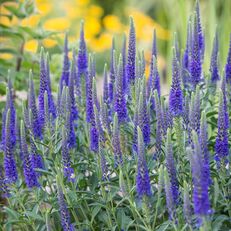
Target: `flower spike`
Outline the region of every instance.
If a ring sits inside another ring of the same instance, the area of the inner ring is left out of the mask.
[[[134,84],[135,82],[135,70],[136,52],[136,34],[135,30],[134,21],[132,17],[130,17],[130,28],[129,37],[128,50],[127,67],[127,71],[128,81],[130,84]]]
[[[218,43],[218,34],[217,30],[214,38],[213,47],[213,48],[211,56],[210,68],[211,76],[211,81],[212,83],[216,83],[220,78],[219,72],[218,61],[219,44]]]
[[[180,68],[179,63],[177,60],[175,48],[173,48],[173,52],[172,69],[172,81],[169,98],[169,107],[171,114],[175,117],[181,116],[183,112],[183,93],[181,87],[181,83]]]
[[[151,194],[151,190],[150,179],[147,165],[145,157],[145,149],[144,145],[142,132],[140,128],[140,127],[137,128],[138,134],[138,146],[137,144],[138,150],[138,164],[137,168],[136,185],[137,192],[138,196],[142,198],[144,196],[150,196]]]
[[[27,142],[26,139],[26,135],[25,126],[22,120],[21,122],[20,133],[21,137],[20,142],[21,140],[21,149],[23,156],[23,168],[25,180],[26,184],[28,188],[37,187],[39,186],[38,179],[37,181],[37,176],[34,170],[31,158],[31,155],[29,155],[28,150]]]

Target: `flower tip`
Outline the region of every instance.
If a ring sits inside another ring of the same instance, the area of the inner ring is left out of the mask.
[[[107,63],[105,63],[104,66],[104,73],[107,72]]]
[[[80,23],[81,31],[84,30],[84,23],[85,23],[84,19],[81,19]]]

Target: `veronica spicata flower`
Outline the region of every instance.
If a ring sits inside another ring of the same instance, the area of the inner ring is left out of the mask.
[[[139,197],[148,196],[152,195],[151,194],[151,190],[150,179],[147,165],[145,157],[145,149],[142,132],[140,128],[138,126],[137,130],[138,134],[138,146],[137,144],[138,150],[138,163],[137,170],[136,183],[136,187],[137,193]]]
[[[173,49],[172,71],[172,81],[169,98],[169,108],[172,115],[176,117],[181,116],[183,112],[183,93],[181,88],[181,84],[180,69],[179,63],[177,60],[175,49]]]
[[[127,65],[127,71],[128,81],[130,84],[134,84],[135,80],[135,70],[136,52],[136,36],[134,22],[132,16],[130,19],[130,26],[129,39],[128,48]]]

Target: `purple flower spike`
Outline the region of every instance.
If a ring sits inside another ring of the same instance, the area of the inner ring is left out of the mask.
[[[114,111],[117,112],[119,124],[125,122],[127,119],[127,109],[126,104],[125,93],[123,87],[123,66],[122,55],[120,55],[119,60],[116,78],[115,90],[114,107]]]
[[[78,97],[78,99],[76,100],[79,105],[81,101],[79,98],[81,97],[81,77],[78,73],[77,62],[77,56],[76,51],[73,47],[72,54],[72,60],[73,58],[72,62],[73,64],[71,65],[74,65],[74,83],[76,87],[76,94]]]
[[[107,64],[105,64],[104,69],[104,78],[103,93],[103,102],[106,104],[110,103],[109,102],[109,90],[108,79],[107,68]]]
[[[66,33],[65,37],[64,46],[64,52],[63,63],[62,74],[60,80],[60,84],[61,90],[62,92],[63,86],[68,86],[69,77],[70,69],[69,71],[70,65],[70,64],[68,56],[68,37]]]
[[[162,125],[161,123],[162,129],[162,133],[164,137],[166,136],[168,127],[172,127],[168,125],[171,124],[171,121],[169,121],[169,114],[167,106],[167,104],[164,99],[161,99],[161,111]]]
[[[138,125],[137,132],[138,130],[138,164],[137,169],[136,184],[136,188],[138,196],[141,198],[144,196],[151,196],[151,190],[150,179],[147,165],[145,157],[145,149],[144,145],[142,132]]]
[[[160,100],[157,92],[156,89],[154,93],[155,103],[156,119],[157,120],[156,125],[156,143],[155,147],[156,149],[156,153],[157,157],[159,157],[161,153],[162,137],[162,127],[163,129],[162,113],[161,109]]]
[[[230,37],[229,50],[227,60],[225,68],[225,72],[226,78],[227,83],[231,84],[231,35],[230,33]]]
[[[63,127],[62,132],[62,158],[63,166],[64,176],[67,177],[68,181],[73,182],[74,180],[74,171],[72,167],[71,169],[71,160],[68,145],[68,135],[65,127]]]
[[[198,33],[197,16],[195,15],[194,21],[192,25],[193,26],[192,31],[191,47],[189,68],[190,76],[191,80],[190,81],[193,87],[194,88],[195,88],[197,84],[201,81],[202,75],[201,55],[200,46],[199,48]]]
[[[43,169],[44,167],[42,156],[39,154],[36,146],[33,139],[31,137],[30,140],[30,152],[32,165],[34,169],[38,168],[39,169]],[[36,172],[37,176],[40,176],[40,173],[38,172]]]
[[[96,123],[95,119],[94,117],[94,121],[93,119],[90,126],[90,149],[94,152],[98,153],[99,149],[99,134]]]
[[[208,148],[208,137],[207,126],[206,115],[205,111],[203,111],[201,117],[200,130],[200,134],[199,139],[200,137],[200,142],[202,154],[204,165],[204,169],[205,179],[208,179],[209,183],[211,183],[210,173],[210,169],[209,165],[210,161],[210,154]]]
[[[201,218],[201,216],[207,215],[211,213],[209,198],[208,189],[209,185],[208,182],[208,178],[205,178],[204,169],[204,163],[200,144],[197,133],[194,130],[192,133],[194,148],[193,150],[190,148],[187,149],[187,153],[189,153],[192,171],[193,187],[193,195],[194,213],[199,217],[197,218]]]
[[[152,51],[152,53],[150,65],[150,73],[148,81],[148,96],[150,97],[151,92],[153,94],[154,90],[151,88],[153,87],[153,79],[155,79],[154,76],[156,73],[157,71],[158,73],[157,67],[156,70],[154,71],[155,66],[156,68],[157,66],[157,48],[156,35],[156,31],[154,28],[153,34]],[[154,104],[153,106],[154,100],[152,96],[152,101],[151,106],[154,111]],[[153,90],[153,92],[150,91],[152,91]]]
[[[59,184],[58,187],[58,198],[59,208],[61,219],[61,220],[63,231],[73,231],[75,230],[72,224],[71,223],[70,215],[65,201],[63,192]]]
[[[90,70],[92,66],[92,57],[90,54],[89,59],[89,67],[87,83],[86,96],[86,119],[88,123],[92,123],[91,122],[94,116],[93,101],[94,100],[93,97],[93,91],[92,93],[93,85],[93,78],[91,74],[91,70]]]
[[[96,124],[99,135],[99,142],[104,143],[106,139],[105,140],[104,130],[103,132],[102,122],[100,117],[99,112],[95,104],[94,107],[94,111]]]
[[[45,112],[44,103],[44,94],[47,89],[47,72],[45,62],[44,48],[42,46],[40,54],[40,85],[38,98],[39,110],[39,116],[41,127],[43,128],[45,122],[45,118],[44,116]]]
[[[76,137],[74,128],[75,128],[74,120],[72,112],[72,108],[71,97],[70,92],[68,87],[66,87],[66,98],[65,112],[65,126],[67,130],[68,134],[67,142],[68,144],[68,148],[74,148],[76,145]]]
[[[17,139],[16,134],[16,112],[14,104],[13,93],[13,89],[12,84],[10,78],[10,69],[8,72],[8,84],[6,91],[6,96],[7,96],[5,108],[2,115],[2,140],[1,145],[3,150],[4,149],[5,135],[6,116],[9,108],[11,111],[11,117],[10,115],[11,123],[11,127],[10,131],[11,133],[10,137],[12,144],[13,148],[16,144]]]
[[[135,110],[135,112],[133,120],[134,125],[133,140],[133,146],[132,146],[134,151],[137,152],[137,139],[138,133],[137,135],[138,120],[138,106],[140,105],[136,105]]]
[[[135,71],[136,53],[136,35],[135,30],[134,21],[132,17],[130,17],[130,27],[129,38],[128,49],[127,66],[127,72],[128,80],[129,84],[134,84],[135,82]]]
[[[153,66],[150,71],[153,71],[150,74],[148,82],[148,94],[150,98],[151,102],[151,109],[154,110],[155,108],[154,98],[153,95],[155,90],[157,90],[158,96],[159,98],[161,94],[160,87],[160,79],[158,70],[157,65],[157,61],[155,56],[153,56],[152,59]]]
[[[71,62],[71,71],[68,85],[70,97],[71,111],[71,121],[73,122],[78,119],[78,112],[75,99],[74,86],[76,69],[75,71],[76,66],[75,68],[75,63],[73,62]]]
[[[37,176],[34,170],[32,162],[31,157],[28,152],[28,148],[26,138],[25,126],[22,120],[21,122],[21,127],[20,131],[21,139],[20,138],[21,146],[21,151],[23,155],[23,170],[26,184],[28,188],[38,187],[39,185],[37,178]]]
[[[189,76],[190,70],[190,61],[191,53],[192,37],[192,33],[191,18],[188,22],[187,31],[187,38],[186,45],[182,59],[182,80],[185,88],[187,88],[189,83],[190,83],[190,74]]]
[[[225,108],[224,101],[224,93],[222,92],[220,92],[219,102],[218,121],[217,123],[218,131],[216,139],[215,148],[215,158],[218,163],[223,159],[224,159],[228,156],[229,152],[228,137],[228,127],[226,119],[227,108]]]
[[[94,76],[93,81],[93,86],[91,87],[93,87],[92,91],[93,95],[93,104],[96,105],[98,112],[100,109],[100,107],[97,94],[96,80]]]
[[[115,58],[116,60],[115,49],[115,40],[113,36],[112,43],[111,53],[110,68],[110,77],[109,90],[109,94],[111,102],[112,102],[114,94],[115,77],[116,71],[116,64],[115,66],[116,61]]]
[[[150,117],[149,113],[147,109],[146,91],[146,84],[145,77],[142,81],[141,87],[142,93],[139,99],[138,117],[138,125],[139,125],[141,129],[143,134],[144,142],[146,145],[150,143],[150,133],[151,135],[150,128]]]
[[[42,137],[42,130],[40,122],[37,108],[36,104],[36,100],[34,86],[32,70],[30,70],[29,75],[29,82],[28,99],[28,108],[30,112],[31,110],[31,116],[30,127],[34,136],[34,138],[38,138],[41,139]]]
[[[120,134],[118,122],[118,117],[116,112],[114,116],[113,129],[113,136],[112,140],[114,156],[115,166],[116,167],[121,164],[123,163],[122,151],[121,149],[120,138]]]
[[[11,137],[12,132],[12,118],[13,114],[11,113],[11,109],[8,109],[6,116],[5,131],[4,150],[4,168],[6,180],[9,183],[15,183],[18,177],[15,160],[14,155],[14,148]]]
[[[165,149],[166,157],[166,165],[168,172],[168,174],[170,178],[170,185],[172,194],[172,198],[173,198],[175,204],[177,204],[179,195],[179,186],[177,178],[177,174],[175,166],[175,163],[173,155],[173,147],[171,139],[171,131],[169,128],[167,131],[167,132],[166,151]]]
[[[188,131],[189,124],[190,122],[189,118],[190,108],[190,98],[188,94],[186,96],[185,94],[184,101],[184,109],[183,116],[184,126],[187,131]]]
[[[126,35],[124,34],[123,42],[122,51],[123,67],[123,75],[124,73],[123,78],[123,82],[124,90],[126,93],[127,89],[127,83],[128,85],[127,81],[127,77],[126,66],[126,44],[127,38],[126,40]]]
[[[201,115],[200,110],[200,91],[199,86],[197,86],[195,95],[194,93],[192,94],[190,106],[189,119],[191,129],[196,131],[199,136],[200,128],[200,119]]]
[[[229,116],[228,107],[227,103],[228,105],[227,98],[227,93],[228,95],[227,91],[226,80],[224,75],[223,74],[221,85],[221,90],[223,93],[224,103],[225,113],[225,117],[227,128],[229,128]]]
[[[87,51],[86,44],[84,36],[84,21],[81,21],[80,30],[80,35],[78,51],[77,62],[78,71],[78,75],[80,76],[87,73],[88,64]]]
[[[218,61],[218,53],[219,49],[218,38],[218,33],[216,30],[216,32],[213,43],[213,48],[211,56],[210,69],[211,77],[211,81],[212,83],[216,83],[220,78],[219,72]]]
[[[169,215],[169,217],[172,221],[174,219],[175,215],[175,202],[173,198],[173,196],[171,184],[168,172],[165,168],[164,173],[164,182],[165,186],[166,202]]]
[[[50,68],[49,55],[47,52],[46,57],[46,62],[47,78],[47,88],[46,88],[48,96],[49,113],[52,114],[53,118],[56,118],[56,107],[53,99],[51,85],[50,72]]]
[[[199,0],[197,0],[196,3],[196,14],[197,18],[196,16],[197,20],[197,30],[198,42],[201,55],[202,60],[203,60],[204,54],[205,44],[204,37],[202,29],[200,15],[200,11]]]
[[[169,98],[169,109],[172,115],[175,117],[181,116],[183,112],[183,93],[181,88],[181,84],[180,69],[179,63],[177,60],[175,49],[173,47],[173,51],[172,70],[172,81]]]
[[[108,105],[105,103],[103,103],[103,99],[101,97],[100,112],[100,118],[101,118],[104,130],[108,132],[110,134],[111,134],[110,123],[109,113],[108,109]]]
[[[108,169],[107,162],[105,156],[105,152],[103,146],[102,148],[102,143],[99,148],[100,160],[100,165],[102,173],[102,181],[105,181],[109,179],[108,173]]]

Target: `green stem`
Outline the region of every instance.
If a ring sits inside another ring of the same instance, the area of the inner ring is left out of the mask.
[[[184,150],[184,144],[183,133],[182,122],[182,118],[180,117],[176,117],[174,121],[174,126],[176,138],[177,145],[177,149],[178,155],[177,154],[178,159],[182,159],[183,158]]]
[[[159,208],[160,200],[160,195],[161,193],[159,189],[158,192],[158,197],[156,205],[156,209],[154,217],[154,221],[152,227],[153,231],[155,229],[156,221]]]

